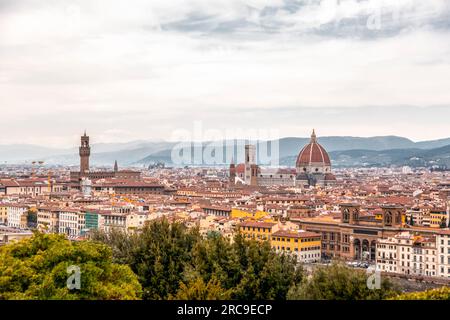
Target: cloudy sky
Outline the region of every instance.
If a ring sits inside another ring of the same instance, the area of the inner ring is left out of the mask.
[[[191,130],[199,121],[205,130],[275,129],[280,136],[308,136],[313,126],[319,135],[351,135],[355,136],[400,135],[416,140],[450,137],[450,1],[444,0],[144,0],[0,0],[0,143],[29,143],[54,146],[72,146],[85,128],[96,142],[119,142],[137,139],[163,140],[174,139],[174,132],[181,128]]]

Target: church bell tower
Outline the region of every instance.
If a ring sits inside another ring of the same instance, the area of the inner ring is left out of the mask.
[[[90,153],[91,149],[89,143],[89,136],[87,136],[85,131],[85,133],[81,138],[81,145],[79,149],[80,161],[80,175],[82,176],[87,173],[89,172],[89,163]]]

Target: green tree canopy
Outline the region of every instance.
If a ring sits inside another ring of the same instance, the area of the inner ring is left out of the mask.
[[[186,266],[184,275],[186,279],[201,277],[206,283],[216,276],[226,290],[231,290],[231,299],[262,300],[285,299],[290,286],[301,281],[303,274],[303,270],[297,263],[295,258],[287,255],[279,255],[272,250],[268,242],[248,241],[238,234],[233,243],[222,237],[210,237],[199,243],[193,248],[192,259]]]
[[[116,262],[127,263],[138,276],[144,292],[144,299],[165,299],[192,296],[199,297],[217,297],[219,293],[224,293],[232,299],[286,299],[287,292],[292,285],[301,281],[303,275],[303,271],[294,258],[287,255],[279,255],[272,250],[269,244],[253,241],[246,241],[239,234],[235,237],[233,242],[216,233],[212,233],[205,239],[200,236],[198,229],[189,229],[180,223],[170,223],[164,219],[153,221],[139,233],[132,235],[115,232],[108,234],[97,233],[93,235],[93,240],[105,242],[112,247]]]
[[[329,266],[322,266],[315,269],[309,279],[305,279],[299,286],[293,286],[288,293],[288,299],[295,300],[379,300],[387,298],[396,294],[397,292],[393,284],[387,278],[381,280],[381,289],[369,289],[367,285],[368,275],[364,271],[349,268],[341,263],[336,262]]]
[[[422,292],[405,293],[391,298],[391,300],[450,300],[450,289],[447,285],[443,287],[437,289],[433,289]]]
[[[97,232],[92,235],[92,240],[105,243],[112,247],[115,262],[128,264],[138,277],[143,289],[143,298],[151,300],[163,300],[177,293],[180,283],[184,280],[183,273],[186,262],[191,260],[191,251],[193,247],[201,238],[197,229],[189,229],[182,224],[178,223],[171,223],[166,219],[162,219],[153,221],[140,232],[135,234],[127,234],[120,231],[113,231],[108,234]]]
[[[390,281],[382,276],[381,289],[371,289],[367,287],[368,274],[364,271],[350,268],[340,263],[315,268],[308,278],[294,257],[284,254],[277,254],[266,242],[248,241],[238,235],[231,241],[217,234],[212,234],[203,240],[197,229],[190,229],[178,223],[171,224],[165,219],[154,221],[140,233],[130,234],[113,231],[107,234],[97,233],[92,237],[96,240],[73,242],[60,235],[50,235],[35,233],[33,237],[0,248],[0,299],[139,299],[141,295],[145,299],[202,300],[234,299],[251,300],[282,300],[286,299],[319,300],[360,300],[387,299],[412,300],[431,299],[435,300],[450,299],[450,291],[448,287],[421,292],[398,295],[398,291]],[[72,290],[67,288],[67,281],[70,275],[67,271],[69,266],[79,266],[81,273],[81,288]]]
[[[71,242],[61,235],[51,235],[39,233],[35,233],[33,237],[16,243],[10,244],[0,248],[0,299],[36,299],[43,300],[58,299],[68,299],[72,300],[81,299],[109,300],[120,299],[136,299],[140,297],[141,287],[136,276],[127,265],[112,264],[112,256],[111,249],[105,245],[86,241],[76,242]],[[80,270],[80,289],[68,290],[67,281],[71,274],[66,270],[71,266],[77,266]]]
[[[213,277],[207,284],[201,277],[197,277],[197,278],[191,281],[187,284],[181,282],[178,290],[175,296],[170,295],[168,299],[175,300],[230,300],[230,290],[225,290],[222,286],[220,282],[217,278]]]

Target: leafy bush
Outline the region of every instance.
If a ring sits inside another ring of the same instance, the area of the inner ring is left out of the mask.
[[[232,243],[220,235],[212,234],[205,239],[201,237],[197,229],[190,229],[179,223],[169,223],[166,219],[153,221],[138,234],[130,235],[118,232],[107,234],[97,233],[93,235],[93,240],[105,243],[112,247],[115,261],[128,264],[137,275],[142,286],[144,299],[174,299],[190,297],[190,299],[215,299],[219,298],[244,299],[286,299],[287,292],[292,285],[300,282],[303,276],[303,270],[297,264],[294,258],[286,255],[278,255],[271,249],[269,244],[245,240],[238,234]]]
[[[127,265],[112,264],[112,256],[111,249],[106,245],[84,241],[80,242],[71,242],[61,235],[50,235],[35,233],[32,238],[8,245],[0,248],[0,299],[37,299],[41,300],[60,299],[76,300],[81,299],[93,299],[97,300],[106,299],[136,299],[140,297],[141,287],[136,276]],[[81,273],[81,289],[68,290],[67,281],[70,275],[67,270],[71,265],[79,266]]]
[[[405,293],[392,298],[392,300],[450,300],[450,288],[447,286],[442,287],[437,289],[433,289],[422,292]]]
[[[343,264],[335,262],[330,266],[321,266],[314,270],[312,275],[309,279],[305,279],[299,286],[294,286],[289,290],[288,299],[293,300],[380,300],[396,295],[397,291],[393,284],[387,279],[382,279],[381,285],[380,289],[369,289],[367,285],[368,276],[365,271],[359,270],[351,269]]]

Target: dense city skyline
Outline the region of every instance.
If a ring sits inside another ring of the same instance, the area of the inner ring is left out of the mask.
[[[160,162],[133,168],[120,166],[116,160],[113,166],[100,168],[92,165],[91,140],[86,132],[79,139],[78,166],[44,167],[40,161],[29,165],[0,165],[0,269],[4,280],[0,290],[0,299],[36,299],[151,300],[287,300],[449,299],[450,292],[450,183],[446,158],[422,158],[407,156],[408,165],[367,165],[375,154],[365,158],[361,164],[338,168],[314,130],[307,144],[299,143],[288,167],[266,167],[258,164],[256,145],[240,145],[243,157],[225,167],[191,166],[173,166]]]
[[[106,311],[123,318],[142,308],[142,313],[163,314],[165,318],[290,318],[292,314],[360,318],[369,310],[365,302],[360,312],[348,303],[325,305],[328,300],[351,301],[419,300],[450,300],[450,0],[21,0],[0,0],[0,315],[10,313],[3,300],[55,301],[51,310],[34,302],[31,309],[12,303],[11,312],[61,316],[76,305],[80,312],[90,315],[89,301],[115,301],[111,304],[95,303],[104,318]],[[419,308],[398,308],[390,303],[406,319]],[[123,300],[143,300],[128,311]],[[384,314],[394,315],[380,304]]]

